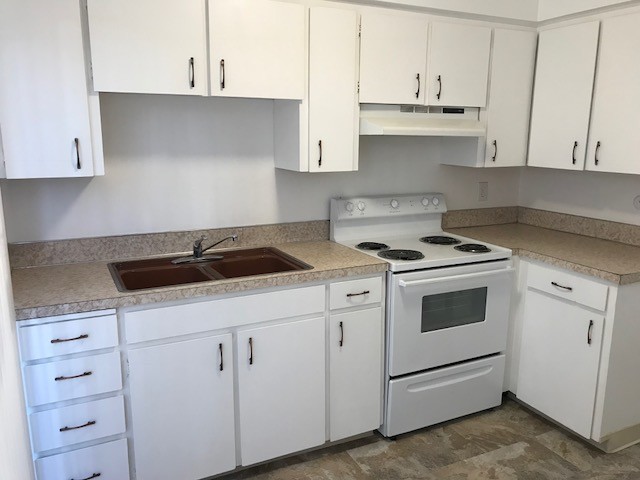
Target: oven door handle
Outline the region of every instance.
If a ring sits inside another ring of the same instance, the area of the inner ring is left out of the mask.
[[[477,278],[494,276],[498,275],[509,274],[515,271],[515,268],[511,267],[512,268],[503,269],[496,271],[482,272],[449,276],[419,280],[399,280],[399,287],[410,287],[427,285],[449,281],[460,280],[464,280]]]

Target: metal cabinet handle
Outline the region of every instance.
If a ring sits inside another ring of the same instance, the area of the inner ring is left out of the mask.
[[[189,81],[190,87],[192,90],[195,86],[195,72],[194,57],[191,57],[189,61],[189,70],[190,79]]]
[[[571,287],[564,286],[552,281],[551,284],[552,286],[568,291],[573,291],[573,288]]]
[[[69,342],[76,341],[89,338],[89,334],[83,334],[73,338],[63,339],[57,338],[59,339],[53,339],[49,342],[52,344],[55,344]]]
[[[57,381],[62,381],[66,380],[75,379],[92,375],[93,371],[87,371],[83,373],[73,376],[63,376],[55,377],[54,380]]]
[[[364,291],[359,293],[350,293],[346,294],[346,297],[350,298],[351,297],[366,295],[370,293],[369,289]]]
[[[322,140],[319,140],[318,144],[319,148],[319,155],[318,166],[320,167],[322,164]]]
[[[494,148],[494,154],[492,157],[492,161],[495,162],[498,154],[498,151],[497,140],[494,140],[492,143],[492,144]]]
[[[592,332],[594,324],[594,320],[590,320],[587,335],[587,341],[588,345],[591,345],[592,343]]]
[[[65,432],[80,429],[87,427],[92,426],[96,424],[96,421],[88,421],[88,422],[82,425],[70,427],[68,426],[63,427],[58,430],[61,432]]]
[[[574,141],[574,143],[572,153],[572,162],[575,166],[576,162],[576,150],[578,146],[578,142],[576,141]]]
[[[88,477],[86,477],[82,479],[77,479],[80,480],[91,480],[97,478],[101,476],[101,473],[94,473],[94,474]],[[73,478],[69,480],[75,480]]]
[[[76,167],[78,171],[82,168],[80,156],[79,145],[79,138],[74,138],[74,142],[76,154]]]
[[[342,347],[344,343],[344,332],[343,321],[339,322],[339,326],[341,334],[339,342],[339,346]]]
[[[249,339],[249,350],[250,348],[249,363],[251,365],[253,365],[253,341],[251,336]]]
[[[225,89],[225,60],[221,58],[220,63],[220,89],[223,90]]]
[[[597,141],[594,157],[596,167],[599,163],[599,159],[598,156],[599,150],[601,146],[601,142],[599,141]]]
[[[436,96],[439,101],[441,99],[442,87],[442,80],[440,75],[438,75],[437,80],[439,87],[438,94],[437,92]]]
[[[415,94],[416,98],[418,98],[420,93],[421,87],[420,76],[419,72],[416,76],[416,78],[418,86],[417,90]]]
[[[219,345],[220,360],[219,369],[221,371],[223,371],[224,367],[223,362],[223,345],[221,342]]]

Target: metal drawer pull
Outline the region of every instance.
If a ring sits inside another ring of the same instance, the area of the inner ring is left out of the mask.
[[[253,341],[251,336],[249,339],[249,346],[250,350],[249,363],[251,365],[253,365]]]
[[[77,479],[80,480],[89,480],[97,478],[101,476],[101,473],[94,473],[94,474],[88,477],[86,477],[82,479]],[[69,480],[75,480],[73,478]]]
[[[66,380],[75,379],[92,375],[93,373],[92,371],[88,371],[81,374],[73,376],[63,376],[55,377],[54,381],[62,381]]]
[[[339,322],[339,327],[341,332],[341,336],[339,342],[339,346],[342,347],[344,343],[344,332],[343,321]]]
[[[79,429],[95,425],[97,421],[88,421],[88,422],[82,425],[70,427],[66,426],[59,429],[60,432],[65,432]]]
[[[358,293],[350,293],[346,294],[346,297],[352,297],[365,295],[370,294],[370,292],[369,290],[365,290],[365,291]]]
[[[591,345],[592,341],[592,332],[594,324],[594,320],[590,320],[588,330],[587,337],[587,341],[588,345]]]
[[[223,90],[225,89],[225,60],[221,58],[220,63],[220,89]]]
[[[318,144],[319,148],[319,155],[318,166],[320,167],[322,164],[322,140],[319,140]]]
[[[416,78],[418,86],[417,90],[415,94],[416,98],[419,98],[420,90],[421,88],[420,75],[419,72],[416,76]]]
[[[79,138],[74,138],[74,141],[76,153],[76,166],[77,170],[80,170],[82,168],[81,163],[79,148]]]
[[[573,291],[573,288],[571,287],[564,286],[552,281],[551,284],[552,286],[568,291]]]
[[[596,145],[594,157],[596,167],[599,163],[598,153],[601,146],[601,142],[599,140]]]
[[[195,72],[194,61],[194,57],[191,57],[189,61],[189,72],[190,77],[189,84],[192,90],[195,86]]]
[[[575,166],[576,162],[576,155],[575,157],[577,146],[578,148],[578,143],[579,142],[575,141],[574,142],[572,153],[572,162]]]
[[[222,371],[223,371],[224,368],[223,363],[223,345],[221,342],[219,345],[220,359],[219,370]]]
[[[442,80],[440,75],[438,75],[437,80],[439,87],[438,93],[436,95],[437,99],[440,100],[442,91]]]
[[[495,162],[498,154],[498,151],[497,140],[494,140],[492,143],[492,144],[494,148],[494,154],[492,158],[492,161]]]
[[[55,344],[68,342],[80,340],[89,338],[89,334],[83,334],[73,338],[63,339],[53,339],[49,342],[52,344]]]

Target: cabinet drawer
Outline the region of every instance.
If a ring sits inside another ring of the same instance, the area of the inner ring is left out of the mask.
[[[107,443],[48,457],[41,458],[35,461],[37,476],[38,480],[44,480],[91,479],[96,478],[108,480],[126,480],[130,479],[127,446],[126,438],[116,441]]]
[[[126,431],[124,411],[124,401],[122,395],[116,397],[35,413],[30,415],[30,421],[34,451],[39,452],[118,434]]]
[[[527,286],[553,295],[562,298],[602,311],[606,310],[607,302],[608,286],[598,282],[570,272],[569,271],[533,264],[529,264],[527,275]]]
[[[25,386],[28,405],[34,406],[119,390],[122,386],[120,358],[119,352],[97,355],[68,360],[24,367]]]
[[[335,309],[372,304],[381,302],[382,294],[382,277],[371,278],[332,283],[330,286],[330,309]]]
[[[325,306],[325,286],[319,286],[290,289],[260,294],[256,294],[210,301],[128,312],[125,315],[125,328],[127,343],[134,343],[222,329],[267,321],[294,317],[324,312]]]
[[[19,335],[22,361],[27,361],[112,347],[118,345],[118,336],[116,314],[107,316],[95,317],[25,327],[19,328]]]

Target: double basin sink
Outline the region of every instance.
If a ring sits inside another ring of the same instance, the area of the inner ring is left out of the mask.
[[[292,271],[312,269],[311,266],[275,248],[269,247],[219,251],[221,258],[177,264],[171,262],[181,257],[167,257],[121,262],[109,264],[109,269],[118,289],[124,292],[209,281],[238,278]]]

